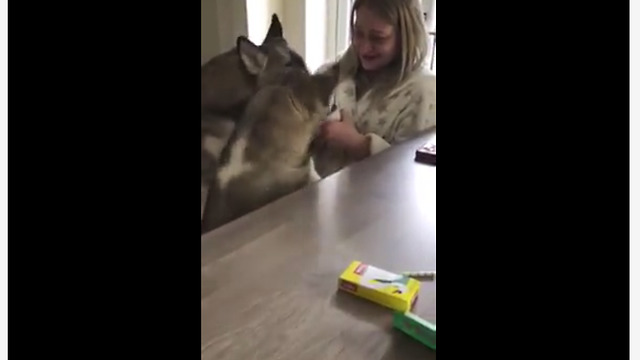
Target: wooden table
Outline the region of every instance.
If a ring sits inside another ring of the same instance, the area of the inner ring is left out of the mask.
[[[360,260],[390,271],[431,270],[436,269],[436,167],[414,162],[414,151],[434,135],[426,134],[358,163],[201,237],[201,343],[202,359],[220,360],[279,359],[312,360],[435,359],[436,353],[392,328],[390,310],[348,294],[337,291],[337,278],[352,260]],[[435,323],[436,305],[436,282],[423,282],[416,311],[422,317]]]

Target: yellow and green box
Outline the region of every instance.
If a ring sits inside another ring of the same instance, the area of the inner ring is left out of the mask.
[[[412,309],[417,299],[420,286],[420,282],[412,278],[403,275],[397,274],[357,261],[353,261],[342,274],[339,279],[339,289],[400,312],[405,312]]]

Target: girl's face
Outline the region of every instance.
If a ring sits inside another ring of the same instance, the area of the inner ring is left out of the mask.
[[[356,19],[354,27],[353,43],[363,68],[368,71],[375,71],[385,67],[394,60],[398,53],[398,38],[396,29],[393,25],[386,22],[365,6],[361,6],[356,12]]]

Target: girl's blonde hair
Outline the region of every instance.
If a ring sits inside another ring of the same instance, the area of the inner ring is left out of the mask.
[[[355,14],[360,7],[365,6],[386,21],[395,27],[398,38],[400,51],[399,58],[396,62],[398,66],[394,67],[393,72],[385,83],[377,85],[374,88],[387,88],[398,84],[407,79],[409,75],[423,66],[427,53],[427,35],[420,0],[354,0],[351,11],[350,20],[351,40],[353,40],[355,29]],[[344,55],[341,62],[345,65],[343,75],[354,76],[358,69],[358,58],[352,44]]]

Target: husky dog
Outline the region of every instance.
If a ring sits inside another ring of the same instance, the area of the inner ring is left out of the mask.
[[[257,76],[246,69],[236,48],[234,48],[226,52],[216,56],[211,59],[201,67],[201,179],[204,184],[208,184],[215,175],[220,155],[235,127],[248,101],[257,92]],[[273,13],[271,23],[263,42],[259,47],[263,51],[270,49],[276,49],[281,52],[289,65],[307,68],[302,57],[290,48],[283,37],[282,26],[277,15]]]
[[[256,76],[246,70],[235,47],[223,53],[215,56],[201,67],[201,107],[203,111],[225,115],[237,116],[249,99],[255,94]],[[263,42],[259,47],[264,50],[269,48],[280,47],[286,48],[293,61],[299,64],[305,65],[301,56],[289,48],[284,40],[282,26],[277,15],[273,13],[271,23]]]
[[[210,188],[203,215],[202,232],[207,232],[307,185],[312,176],[309,147],[321,122],[328,113],[330,95],[338,81],[338,66],[320,75],[311,75],[304,63],[302,67],[292,62],[287,46],[261,48],[244,37],[239,37],[236,46],[239,56],[247,71],[256,77],[257,91],[248,103],[241,118],[237,123],[228,145],[222,153],[216,174]]]

